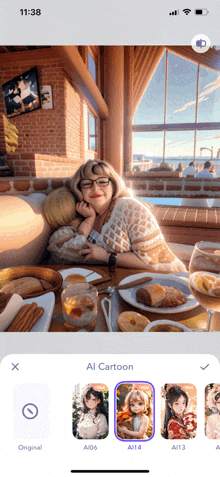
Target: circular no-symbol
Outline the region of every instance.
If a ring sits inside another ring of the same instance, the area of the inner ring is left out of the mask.
[[[35,404],[31,403],[28,403],[23,407],[22,412],[23,416],[27,419],[33,419],[37,417],[38,413],[38,408]]]

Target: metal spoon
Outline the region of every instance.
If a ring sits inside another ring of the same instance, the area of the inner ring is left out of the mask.
[[[113,286],[109,286],[108,288],[104,289],[98,291],[98,295],[101,294],[108,294],[112,295],[113,291],[114,293],[115,287]]]

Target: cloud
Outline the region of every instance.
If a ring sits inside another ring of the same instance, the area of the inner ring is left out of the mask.
[[[213,82],[206,85],[203,89],[204,91],[198,95],[200,96],[199,97],[198,102],[201,102],[209,99],[209,97],[204,97],[212,93],[220,87],[220,76],[218,76],[218,78],[214,81]],[[186,103],[183,107],[177,110],[175,110],[173,114],[184,111],[188,108],[196,103],[196,101],[193,101]]]

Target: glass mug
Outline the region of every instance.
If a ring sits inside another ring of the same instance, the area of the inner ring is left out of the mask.
[[[61,295],[62,309],[63,316],[64,320],[64,324],[66,331],[77,331],[81,329],[85,329],[88,331],[93,331],[95,327],[96,323],[97,315],[97,303],[98,293],[95,287],[88,283],[76,283],[68,286],[64,289]]]

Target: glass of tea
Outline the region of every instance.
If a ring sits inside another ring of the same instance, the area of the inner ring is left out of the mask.
[[[96,323],[97,315],[97,301],[98,293],[95,287],[88,283],[76,283],[68,286],[64,289],[61,295],[62,309],[64,321],[64,324],[66,331],[78,331],[81,329],[85,329],[88,331],[93,331],[95,327]]]
[[[210,327],[212,315],[213,312],[220,312],[220,243],[208,242],[198,242],[195,246],[191,258],[189,266],[190,279],[189,282],[191,292],[198,302],[207,310],[208,316],[207,325],[205,331],[210,331]]]

